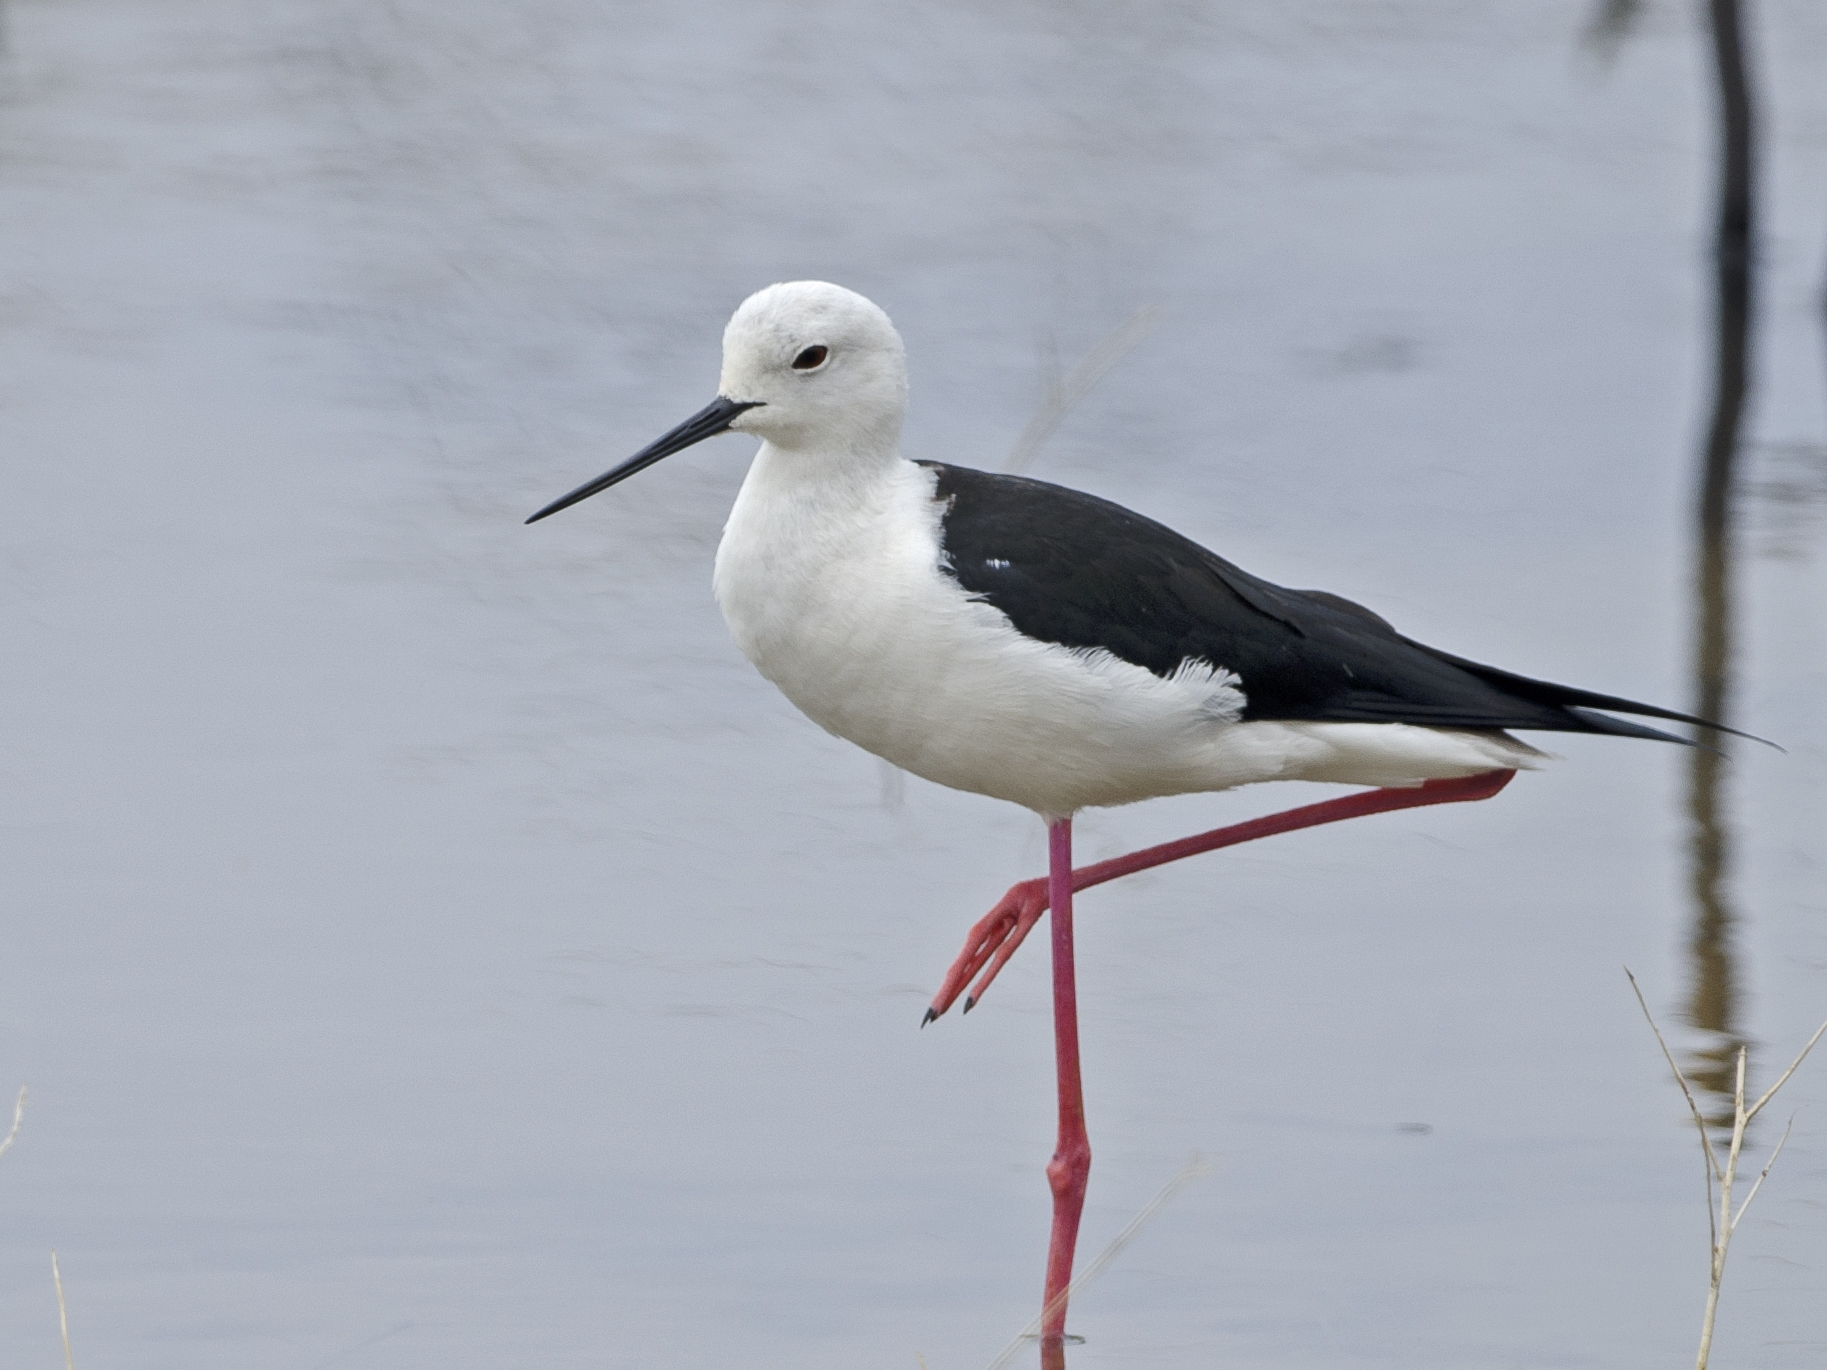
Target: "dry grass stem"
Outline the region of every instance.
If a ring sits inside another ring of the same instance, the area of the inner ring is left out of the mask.
[[[1747,1121],[1757,1115],[1795,1071],[1827,1031],[1827,1021],[1824,1021],[1779,1078],[1750,1108],[1747,1115]]]
[[[1732,1128],[1723,1164],[1689,1083],[1674,1058],[1633,975],[1625,971],[1643,1013],[1683,1093],[1700,1134],[1706,1168],[1710,1247],[1710,1279],[1695,1370],[1707,1370],[1727,1254],[1733,1233],[1769,1175],[1791,1132],[1792,1117],[1745,1197],[1734,1208],[1733,1193],[1749,1125],[1799,1067],[1827,1031],[1827,1021],[1821,1025],[1771,1087],[1749,1106],[1746,1101],[1747,1050],[1742,1046],[1737,1053],[1734,1076]]]
[[[73,1361],[69,1338],[67,1312],[57,1255],[55,1251],[50,1254],[59,1313],[62,1344],[67,1370],[73,1370]]]
[[[1719,1176],[1717,1160],[1713,1152],[1705,1121],[1689,1083],[1675,1060],[1669,1047],[1653,1017],[1634,975],[1626,967],[1625,972],[1642,1011],[1671,1070],[1681,1089],[1699,1133],[1707,1163],[1709,1176],[1708,1194],[1710,1211],[1712,1190],[1711,1182]]]
[[[1045,1320],[1059,1305],[1067,1302],[1102,1271],[1130,1243],[1169,1200],[1190,1180],[1212,1173],[1212,1168],[1195,1154],[1187,1163],[1116,1236],[1097,1257],[1084,1268],[1057,1297],[1032,1319],[990,1365],[987,1370],[1003,1370],[1026,1342],[1034,1337]]]
[[[1755,1197],[1774,1165],[1790,1135],[1794,1120],[1792,1116],[1788,1121],[1778,1142],[1739,1208],[1738,1215],[1732,1220],[1734,1228]]]
[[[24,1107],[27,1099],[27,1089],[22,1085],[17,1096],[13,1121],[10,1129],[3,1140],[0,1140],[0,1157],[10,1150],[19,1134],[22,1124]]]
[[[1006,473],[1023,474],[1065,417],[1115,364],[1153,329],[1158,312],[1155,306],[1146,306],[1133,314],[1089,353],[1068,373],[1051,386],[1032,418],[1015,443],[1003,467]]]

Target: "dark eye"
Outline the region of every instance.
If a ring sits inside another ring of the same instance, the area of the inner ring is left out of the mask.
[[[806,370],[816,369],[826,361],[829,350],[823,345],[815,345],[804,349],[792,362],[793,369]]]

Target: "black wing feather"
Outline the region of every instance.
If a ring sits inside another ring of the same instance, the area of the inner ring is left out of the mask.
[[[1732,731],[1675,711],[1531,679],[1452,656],[1403,637],[1377,614],[1333,594],[1286,589],[1249,574],[1166,527],[1097,497],[1035,480],[922,462],[935,473],[942,516],[944,567],[971,596],[996,606],[1025,636],[1074,648],[1103,650],[1163,677],[1195,658],[1236,672],[1247,698],[1244,719],[1391,722],[1447,727],[1593,732],[1684,741],[1659,730],[1588,711],[1604,709]]]

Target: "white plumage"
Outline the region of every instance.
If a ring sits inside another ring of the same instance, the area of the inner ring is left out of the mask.
[[[725,332],[721,395],[758,403],[728,425],[764,438],[731,512],[716,558],[713,588],[733,636],[747,658],[803,712],[829,731],[935,783],[1016,802],[1053,819],[1084,808],[1281,779],[1393,787],[1538,764],[1542,754],[1502,732],[1430,728],[1398,723],[1240,721],[1246,687],[1222,662],[1190,661],[1166,679],[1099,649],[1070,648],[1024,636],[999,609],[972,597],[945,569],[936,475],[898,451],[907,387],[902,341],[883,311],[857,294],[822,282],[772,285],[743,302]],[[795,370],[793,360],[815,345],[829,350],[821,367]]]

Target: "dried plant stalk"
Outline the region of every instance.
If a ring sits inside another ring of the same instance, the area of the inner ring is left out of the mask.
[[[13,1145],[21,1129],[24,1109],[27,1098],[27,1089],[22,1085],[17,1096],[14,1116],[11,1127],[4,1139],[0,1139],[0,1156],[4,1155]]]
[[[1038,456],[1041,449],[1066,416],[1089,392],[1102,376],[1154,328],[1158,312],[1156,306],[1146,306],[1130,316],[1062,378],[1052,385],[1006,459],[1003,469],[1008,474],[1023,474]]]
[[[51,1261],[59,1314],[63,1350],[66,1363],[66,1370],[73,1370],[73,1361],[69,1338],[67,1312],[57,1255],[54,1250],[51,1254]]]
[[[1710,1248],[1710,1277],[1695,1370],[1707,1370],[1727,1255],[1733,1233],[1768,1176],[1789,1137],[1793,1122],[1792,1117],[1752,1186],[1735,1209],[1732,1197],[1749,1124],[1790,1078],[1827,1031],[1827,1021],[1821,1025],[1779,1077],[1754,1103],[1746,1104],[1747,1049],[1739,1047],[1735,1066],[1732,1127],[1723,1164],[1692,1089],[1653,1017],[1636,979],[1625,969],[1634,994],[1681,1089],[1700,1135],[1706,1166]]]

